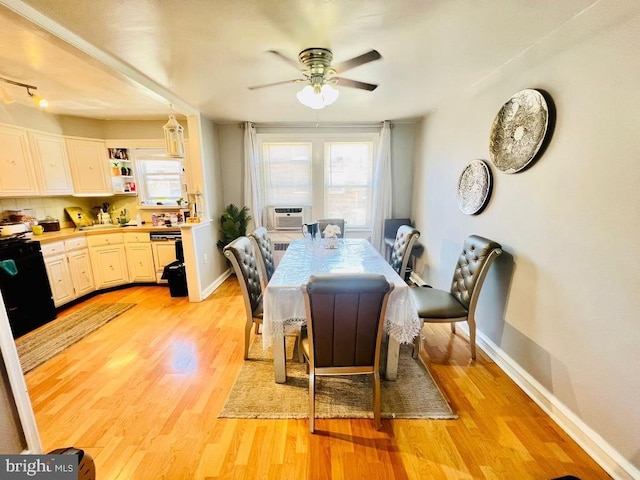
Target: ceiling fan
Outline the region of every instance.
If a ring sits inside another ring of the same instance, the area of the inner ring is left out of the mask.
[[[319,109],[334,102],[340,92],[331,86],[336,85],[372,91],[379,85],[349,79],[337,76],[348,70],[381,58],[380,52],[373,50],[332,66],[333,55],[330,49],[317,47],[303,50],[298,55],[298,62],[274,50],[268,51],[289,64],[302,71],[303,78],[299,78],[267,84],[249,87],[252,90],[284,84],[307,82],[306,86],[297,94],[298,100],[305,105],[315,109]]]

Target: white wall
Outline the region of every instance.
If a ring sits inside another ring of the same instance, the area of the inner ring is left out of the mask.
[[[479,331],[588,427],[605,450],[610,445],[627,471],[640,478],[640,409],[638,405],[640,354],[640,277],[638,273],[640,225],[640,36],[640,3],[621,0],[605,0],[575,18],[492,75],[425,117],[418,129],[412,211],[426,249],[416,268],[434,286],[448,289],[462,241],[468,234],[481,234],[501,243],[506,253],[492,267],[481,295],[477,317]],[[486,209],[479,216],[466,216],[458,209],[456,197],[457,179],[467,163],[476,158],[489,160],[488,139],[492,122],[501,105],[522,88],[539,88],[549,91],[558,111],[555,131],[545,154],[528,170],[508,176],[492,166],[495,182],[492,197]],[[617,478],[629,478],[616,469]]]

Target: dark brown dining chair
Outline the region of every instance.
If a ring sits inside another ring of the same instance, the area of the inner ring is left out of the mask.
[[[259,227],[252,232],[249,237],[253,244],[258,266],[262,288],[264,290],[275,270],[275,266],[272,243],[268,236],[267,228],[263,227]]]
[[[385,315],[388,299],[393,287],[383,275],[359,273],[357,274],[330,274],[311,276],[308,282],[302,286],[307,318],[307,329],[303,331],[302,342],[302,350],[309,366],[309,426],[312,434],[315,429],[315,376],[340,375],[373,374],[373,410],[376,429],[381,429],[380,410],[380,377],[379,370],[381,343]]]
[[[337,238],[344,238],[345,228],[345,220],[340,218],[329,218],[323,219],[318,220],[320,234],[323,239],[325,237],[324,232],[325,228],[329,225],[337,225],[340,229],[340,234],[337,235]]]
[[[420,231],[409,225],[403,225],[398,228],[389,263],[402,279],[405,280],[409,260],[411,256],[414,244],[420,236]]]
[[[471,351],[471,358],[476,360],[476,331],[475,312],[482,285],[490,266],[497,256],[502,253],[501,245],[489,239],[476,235],[470,235],[465,241],[454,272],[450,290],[446,291],[428,287],[418,287],[409,289],[417,308],[418,315],[423,322],[438,323],[450,323],[452,332],[455,333],[455,322],[467,321],[468,325]],[[420,334],[414,341],[413,357],[418,357],[420,344]]]
[[[262,323],[263,314],[262,291],[256,258],[252,243],[248,237],[243,236],[236,239],[223,248],[223,254],[230,260],[239,283],[243,296],[246,314],[245,331],[244,360],[248,357],[251,327],[255,324],[256,334],[259,334],[259,327]]]

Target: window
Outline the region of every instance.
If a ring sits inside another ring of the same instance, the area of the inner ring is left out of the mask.
[[[360,229],[365,230],[371,228],[372,202],[373,165],[378,134],[363,133],[335,134],[258,134],[262,156],[262,179],[264,206],[312,206],[312,219],[327,218],[344,218],[348,229]]]
[[[183,164],[182,160],[167,157],[163,149],[134,149],[135,166],[138,180],[140,201],[141,205],[177,205],[176,201],[184,196],[183,185]]]
[[[324,215],[329,218],[345,218],[349,226],[356,227],[365,227],[371,225],[371,218],[373,155],[373,144],[362,142],[326,142],[325,147],[325,180]]]
[[[267,205],[311,205],[312,201],[311,190],[311,179],[312,149],[310,143],[263,143],[264,180]]]

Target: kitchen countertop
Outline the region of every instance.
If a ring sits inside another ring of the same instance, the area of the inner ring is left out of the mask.
[[[32,235],[30,238],[41,243],[46,243],[80,237],[112,233],[142,232],[171,231],[180,231],[181,225],[175,225],[170,227],[164,226],[154,226],[150,224],[138,226],[130,226],[122,227],[118,226],[108,227],[102,227],[94,229],[80,230],[76,228],[64,228],[59,231],[44,232],[42,235]]]

